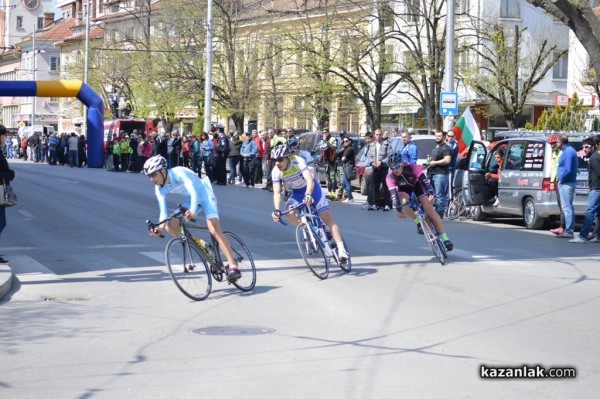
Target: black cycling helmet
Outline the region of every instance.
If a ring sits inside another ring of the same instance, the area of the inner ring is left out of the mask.
[[[389,156],[388,163],[391,167],[399,165],[404,163],[402,155],[400,152],[396,152],[394,153],[393,153]]]
[[[300,144],[298,139],[294,137],[292,137],[287,140],[286,144],[291,152],[292,151],[299,149],[299,144]]]

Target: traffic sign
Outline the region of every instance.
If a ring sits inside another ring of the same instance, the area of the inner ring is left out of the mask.
[[[440,92],[440,115],[458,115],[458,92]]]

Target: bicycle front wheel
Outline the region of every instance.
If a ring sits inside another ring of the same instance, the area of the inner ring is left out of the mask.
[[[181,292],[192,300],[199,301],[206,299],[211,292],[212,282],[208,265],[205,260],[195,247],[191,245],[180,237],[177,237],[170,240],[165,249],[165,255],[166,261],[171,277],[178,288]]]
[[[230,243],[234,257],[240,272],[241,272],[241,278],[232,283],[240,290],[245,292],[250,291],[255,287],[256,279],[256,268],[251,254],[247,247],[239,237],[233,233],[229,232],[224,232]],[[225,259],[224,255],[220,255]]]
[[[299,251],[305,262],[312,272],[316,276],[320,279],[327,279],[329,272],[329,264],[328,257],[323,252],[323,251],[315,237],[311,234],[309,226],[304,223],[300,223],[296,229],[296,239]]]
[[[464,203],[462,195],[462,192],[460,192],[455,195],[448,208],[447,213],[447,218],[450,220],[454,220],[459,217],[462,213],[464,207]]]
[[[445,252],[442,248],[443,244],[439,238],[431,220],[427,217],[421,217],[421,225],[424,232],[425,237],[433,252],[436,257],[441,264],[444,265],[446,257]]]

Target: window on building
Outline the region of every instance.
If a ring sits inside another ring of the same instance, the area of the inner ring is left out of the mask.
[[[395,17],[394,12],[390,5],[386,5],[383,7],[382,14],[382,18],[384,27],[389,29],[393,28],[394,24]]]
[[[50,70],[53,71],[58,71],[60,68],[60,58],[58,57],[50,57]]]
[[[554,65],[553,70],[553,79],[567,79],[568,69],[568,53],[567,53],[559,59],[557,63]]]
[[[518,0],[501,0],[500,9],[500,18],[520,18],[520,11],[519,7]]]
[[[465,15],[469,13],[470,9],[470,1],[468,0],[455,0],[455,13],[458,15]]]
[[[16,27],[19,28],[23,28],[23,17],[21,16],[17,16],[16,19]]]
[[[38,29],[42,29],[44,26],[44,17],[38,17],[37,20],[37,27]]]
[[[406,12],[406,21],[409,22],[418,22],[420,14],[420,0],[406,0],[406,4],[405,5],[406,9],[405,14]]]

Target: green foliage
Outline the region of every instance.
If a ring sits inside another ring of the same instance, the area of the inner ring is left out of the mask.
[[[527,130],[533,130],[533,126],[531,122],[532,121],[527,121],[525,124],[524,129]]]
[[[585,120],[587,117],[587,108],[583,106],[581,101],[575,92],[572,96],[571,101],[565,107],[559,106],[554,107],[550,113],[544,110],[535,127],[535,130],[573,131],[585,131]]]

